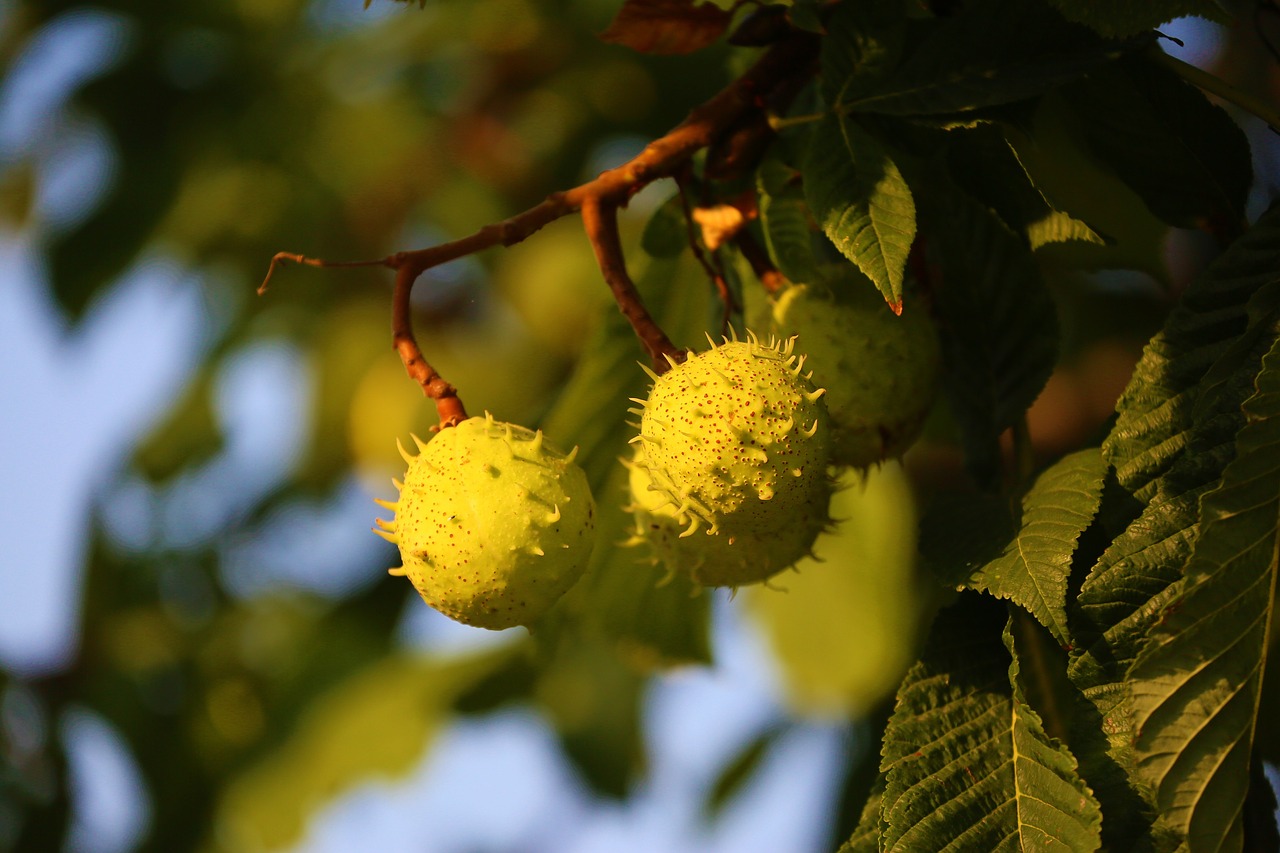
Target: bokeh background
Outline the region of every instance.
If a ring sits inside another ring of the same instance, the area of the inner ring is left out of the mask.
[[[687,662],[572,624],[551,652],[520,629],[496,634],[457,626],[427,608],[404,580],[387,576],[396,554],[368,529],[402,464],[394,444],[436,420],[389,346],[390,275],[384,270],[282,270],[265,297],[254,295],[271,255],[282,249],[337,259],[371,258],[463,235],[625,160],[724,84],[745,56],[722,46],[688,57],[647,58],[599,41],[617,0],[427,0],[425,5],[353,0],[0,0],[0,757],[0,850],[633,851],[834,849],[874,763],[874,724],[913,653],[919,620],[936,602],[914,566],[917,507],[928,492],[963,476],[942,415],[907,460],[850,479],[836,504],[842,532],[819,542],[819,563],[768,589],[701,596],[686,612],[709,620],[713,664]],[[415,288],[416,326],[428,356],[475,410],[530,424],[564,418],[564,395],[583,394],[582,355],[613,335],[612,359],[643,381],[576,220],[567,219],[520,245],[432,270]],[[1101,175],[1114,270],[1084,276],[1067,257],[1047,257],[1067,331],[1062,364],[1031,416],[1036,447],[1046,458],[1089,439],[1104,423],[1142,345],[1180,288],[1214,252],[1207,238],[1167,230]],[[648,258],[638,246],[641,227],[673,190],[658,185],[636,196],[624,220],[633,272],[689,344],[714,315],[709,286],[692,258]],[[1178,20],[1168,50],[1269,98],[1278,80],[1251,7],[1230,27]],[[1255,214],[1273,197],[1279,160],[1273,135],[1249,115],[1235,115],[1255,145]],[[697,635],[657,645],[703,654]]]

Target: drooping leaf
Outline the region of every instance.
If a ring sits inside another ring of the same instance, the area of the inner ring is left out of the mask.
[[[695,0],[625,0],[609,27],[599,35],[604,42],[623,45],[642,53],[666,55],[691,53],[711,45],[723,34],[731,19],[730,13],[709,2],[700,3]]]
[[[715,780],[703,805],[703,812],[706,817],[714,819],[742,788],[755,772],[769,751],[785,732],[785,728],[778,726],[770,726],[749,741],[721,771]]]
[[[1106,241],[1086,223],[1054,207],[1034,183],[1000,128],[993,125],[983,125],[951,133],[947,153],[949,172],[955,182],[971,196],[992,208],[1010,229],[1025,236],[1032,251],[1050,243],[1078,241],[1103,245]]]
[[[829,114],[814,131],[803,166],[805,196],[821,227],[836,247],[872,280],[891,306],[901,306],[905,265],[916,231],[915,205],[911,191],[886,147],[849,117]]]
[[[1245,200],[1253,178],[1248,140],[1224,110],[1209,101],[1200,91],[1146,56],[1132,56],[1094,72],[1062,90],[1063,98],[1075,109],[1084,139],[1092,152],[1144,200],[1153,213],[1172,225],[1187,227],[1204,225],[1229,239],[1243,230]]]
[[[1131,704],[1124,677],[1173,596],[1197,537],[1201,499],[1215,488],[1235,453],[1235,436],[1243,423],[1242,404],[1253,392],[1253,379],[1270,342],[1265,337],[1280,288],[1275,282],[1280,211],[1272,210],[1189,287],[1162,330],[1148,345],[1118,406],[1119,417],[1103,448],[1116,473],[1116,482],[1104,492],[1102,515],[1122,528],[1084,581],[1068,620],[1079,643],[1071,656],[1067,675],[1093,707],[1081,715],[1081,738],[1102,738],[1096,749],[1084,749],[1086,774],[1112,818],[1105,829],[1110,846],[1131,847],[1148,829],[1141,802],[1146,792],[1136,783]]]
[[[1121,54],[1126,45],[1103,40],[1087,28],[1068,23],[1047,7],[1022,0],[1001,0],[934,20],[896,70],[874,84],[835,104],[840,110],[908,116],[948,116],[1027,99],[1075,78]]]
[[[1219,21],[1226,20],[1222,6],[1214,0],[1111,0],[1105,4],[1085,0],[1049,0],[1069,20],[1088,25],[1105,37],[1123,37],[1149,30],[1176,18],[1193,15]]]
[[[882,851],[963,849],[1000,850],[1055,849],[1089,851],[1098,849],[1101,815],[1096,801],[1076,771],[1076,761],[1066,748],[1046,735],[1039,716],[1024,700],[1018,657],[1006,626],[1002,644],[999,633],[1005,610],[988,599],[964,598],[940,614],[921,659],[905,678],[884,739],[881,769],[887,779],[881,803]]]
[[[948,375],[944,387],[961,426],[968,465],[981,482],[991,483],[998,467],[998,435],[1019,420],[1046,383],[1057,358],[1058,329],[1055,308],[1031,249],[986,208],[939,182],[921,200],[931,239],[931,255],[941,276],[936,288],[935,309],[940,316],[945,369]]]
[[[1250,757],[1273,611],[1280,540],[1280,338],[1276,338],[1263,360],[1254,395],[1243,404],[1247,422],[1236,438],[1236,457],[1226,468],[1220,484],[1201,501],[1199,535],[1175,598],[1169,603],[1125,680],[1131,689],[1139,773],[1155,791],[1159,828],[1172,831],[1192,851],[1240,850],[1244,828],[1240,817],[1248,785]]]
[[[1071,644],[1065,612],[1067,583],[1078,538],[1092,520],[1099,503],[1106,463],[1096,447],[1065,456],[1039,476],[1021,502],[1020,519],[1010,519],[1007,507],[999,500],[984,501],[966,497],[966,504],[976,510],[969,513],[949,503],[945,511],[931,514],[932,523],[926,525],[927,541],[921,544],[934,569],[943,575],[944,581],[1013,601],[1037,619],[1064,648]],[[973,541],[981,531],[993,536],[989,542]],[[974,519],[979,507],[990,518]],[[1000,536],[1012,526],[1013,536]]]

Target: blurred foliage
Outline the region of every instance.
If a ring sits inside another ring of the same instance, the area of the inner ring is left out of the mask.
[[[138,536],[126,536],[97,516],[86,558],[77,654],[56,671],[0,673],[0,850],[61,850],[73,815],[60,720],[86,708],[115,728],[141,772],[152,809],[141,851],[276,849],[299,841],[316,811],[367,779],[406,774],[452,718],[518,703],[538,711],[591,791],[625,799],[646,772],[642,707],[649,681],[669,667],[713,665],[710,615],[724,597],[663,576],[637,549],[615,547],[630,531],[625,508],[626,398],[643,394],[642,353],[601,284],[587,241],[572,220],[553,224],[524,244],[431,270],[414,291],[415,327],[429,357],[476,411],[544,427],[560,444],[577,446],[600,505],[601,542],[585,577],[538,628],[486,651],[454,654],[403,639],[421,602],[404,581],[384,574],[393,557],[377,539],[334,558],[306,532],[283,536],[301,515],[312,532],[326,530],[353,482],[361,498],[391,496],[387,479],[402,471],[394,440],[430,430],[436,418],[390,348],[388,271],[281,269],[262,299],[252,295],[277,250],[336,259],[368,259],[465,235],[623,161],[716,91],[756,52],[720,43],[687,56],[647,57],[599,39],[619,8],[618,0],[424,0],[420,3],[348,0],[15,0],[0,7],[0,54],[7,98],[23,92],[30,121],[0,137],[0,227],[39,248],[56,305],[74,323],[126,273],[155,258],[179,265],[206,310],[188,345],[198,364],[106,492],[109,501],[130,489]],[[1001,113],[1010,151],[1038,195],[1030,203],[1046,237],[1032,247],[1060,311],[1060,364],[1030,415],[1042,456],[1097,436],[1138,353],[1187,275],[1166,265],[1169,230],[1134,189],[1088,151],[1073,93],[1048,93]],[[833,508],[841,530],[819,542],[816,561],[732,602],[767,639],[794,715],[857,720],[882,705],[918,652],[921,621],[937,603],[916,578],[916,508],[942,485],[971,486],[942,406],[906,463],[850,477]],[[719,302],[688,248],[680,202],[665,185],[635,197],[622,222],[631,274],[672,338],[687,347],[720,330]],[[302,366],[302,441],[275,471],[237,469],[226,375],[262,348],[296,355]],[[772,251],[808,225],[791,164],[803,128],[768,159],[762,243]],[[727,762],[708,800],[714,814],[741,788],[784,729],[767,728]],[[63,97],[43,94],[34,82],[56,47],[79,54],[89,71]],[[785,4],[794,25],[818,30],[818,3]],[[1134,287],[1116,288],[1079,270],[1124,269]],[[893,131],[904,151],[933,132],[904,124]],[[724,267],[730,287],[751,303],[741,262]],[[327,557],[340,560],[340,583],[310,576]],[[914,21],[947,3],[906,3]]]

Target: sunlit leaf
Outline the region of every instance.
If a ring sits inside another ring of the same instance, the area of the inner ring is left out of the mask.
[[[805,196],[819,224],[837,248],[871,279],[891,305],[901,307],[905,266],[916,232],[916,211],[912,193],[887,149],[874,137],[854,121],[841,115],[829,115],[819,124],[811,139],[803,167]]]
[[[1000,534],[1011,526],[1007,509],[999,500],[963,499],[970,507],[982,507],[992,518],[974,519],[978,511],[970,512],[950,501],[941,512],[931,512],[922,549],[932,556],[930,563],[947,581],[1013,601],[1034,616],[1064,648],[1071,646],[1065,611],[1067,584],[1077,540],[1092,520],[1099,504],[1106,464],[1099,450],[1094,447],[1066,456],[1041,474],[1023,498],[1019,518],[1011,521],[1015,532],[1007,539]],[[986,532],[990,538],[971,547],[966,544]],[[1002,548],[994,557],[988,554],[1002,543]]]
[[[1178,591],[1125,679],[1132,693],[1139,773],[1156,791],[1159,827],[1171,829],[1193,851],[1239,850],[1244,830],[1240,815],[1249,778],[1250,748],[1256,719],[1274,603],[1280,536],[1280,338],[1263,360],[1255,394],[1243,404],[1247,422],[1236,438],[1236,456],[1223,473],[1221,484],[1201,499],[1200,532]]]
[[[1026,703],[1021,685],[1021,664],[1006,627],[1002,644],[999,631],[1003,608],[968,597],[939,615],[922,657],[905,678],[885,736],[881,768],[886,780],[881,806],[881,849],[887,851],[962,849],[1003,850],[1051,849],[1056,844],[1066,851],[1098,850],[1101,816],[1097,803],[1076,770],[1076,761],[1066,747],[1046,735],[1038,714]]]

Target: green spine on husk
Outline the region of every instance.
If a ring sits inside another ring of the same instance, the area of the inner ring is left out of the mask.
[[[832,424],[832,463],[863,468],[901,454],[916,440],[936,397],[941,367],[940,344],[934,325],[919,301],[908,301],[902,315],[895,315],[871,282],[850,268],[851,272],[829,282],[790,285],[774,297],[772,328],[776,334],[797,335],[809,358],[808,363],[828,389],[826,401]]]
[[[533,623],[577,581],[587,564],[595,539],[595,506],[585,474],[573,461],[577,449],[566,455],[544,440],[542,432],[495,420],[488,413],[440,430],[428,443],[412,436],[420,451],[416,457],[399,447],[409,467],[403,482],[393,481],[401,493],[397,502],[377,501],[396,514],[392,521],[377,520],[375,531],[398,546],[403,565],[390,573],[406,576],[429,605],[461,623],[496,630]]]
[[[804,370],[804,358],[793,354],[794,339],[763,344],[752,334],[747,341],[730,340],[693,355],[655,379],[648,400],[637,400],[640,422],[630,480],[637,537],[648,541],[659,561],[706,586],[735,586],[763,581],[809,554],[814,540],[829,522],[827,511],[832,487],[827,470],[830,447],[829,425],[822,389],[816,388]]]

